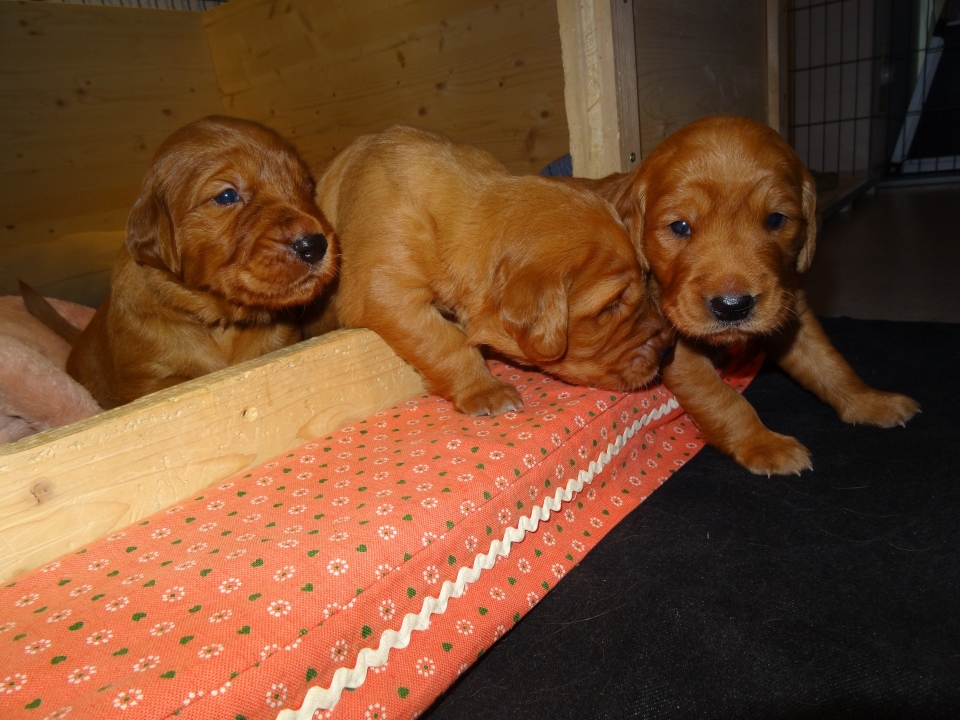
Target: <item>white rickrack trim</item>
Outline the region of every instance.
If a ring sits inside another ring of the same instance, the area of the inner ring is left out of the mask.
[[[503,540],[493,540],[487,553],[477,553],[472,567],[461,566],[455,583],[448,580],[443,583],[438,597],[425,597],[419,614],[408,613],[404,618],[399,631],[387,630],[382,633],[377,650],[362,648],[353,669],[341,668],[335,671],[329,689],[313,685],[307,693],[299,710],[285,709],[278,714],[277,720],[310,720],[316,711],[331,709],[337,704],[344,688],[356,689],[364,683],[368,669],[386,664],[391,649],[401,649],[408,646],[413,630],[425,630],[430,626],[430,615],[445,613],[449,598],[459,598],[467,585],[476,582],[482,571],[491,569],[499,556],[509,556],[512,544],[521,541],[527,533],[536,531],[540,521],[548,520],[551,513],[557,511],[598,474],[642,428],[680,407],[676,399],[671,397],[666,403],[635,421],[589,465],[587,470],[581,470],[577,478],[568,480],[565,488],[557,488],[554,495],[545,497],[541,506],[533,506],[530,515],[520,519],[517,526],[505,529]]]

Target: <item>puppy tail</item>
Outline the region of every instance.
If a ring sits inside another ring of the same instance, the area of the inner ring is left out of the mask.
[[[21,280],[18,279],[21,294],[27,311],[72,346],[78,337],[81,331],[68,322],[41,294]]]

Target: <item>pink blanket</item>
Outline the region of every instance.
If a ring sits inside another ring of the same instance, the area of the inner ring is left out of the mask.
[[[68,344],[27,312],[19,296],[0,296],[0,443],[8,443],[44,430],[74,422],[99,412],[100,408],[87,391],[66,374],[65,367],[70,348]],[[93,316],[95,309],[60,300],[50,299],[57,311],[76,327],[83,329]]]

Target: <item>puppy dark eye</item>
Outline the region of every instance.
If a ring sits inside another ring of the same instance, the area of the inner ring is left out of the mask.
[[[769,215],[765,222],[767,229],[774,231],[780,229],[788,218],[784,215],[780,213],[774,213]]]
[[[234,189],[228,188],[215,197],[214,200],[218,205],[229,205],[238,202],[240,199],[239,193]]]
[[[679,220],[681,221],[676,221],[668,225],[671,231],[678,237],[687,237],[691,235],[691,229],[687,221]]]

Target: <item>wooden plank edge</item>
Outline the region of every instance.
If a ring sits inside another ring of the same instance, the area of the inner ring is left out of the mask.
[[[789,116],[788,79],[789,52],[788,29],[788,8],[786,0],[766,0],[765,6],[766,14],[766,42],[767,124],[789,142],[787,121]]]
[[[366,330],[344,330],[322,336],[163,391],[74,424],[42,433],[0,448],[0,579],[5,581],[171,505],[223,480],[346,424],[424,392],[423,379],[375,334]]]
[[[615,172],[623,172],[632,169],[640,159],[640,135],[633,11],[633,4],[624,0],[557,0],[565,81],[565,100],[574,173],[578,177],[599,178]]]
[[[639,100],[636,55],[636,44],[634,20],[634,0],[610,0],[612,42],[617,110],[617,130],[619,137],[618,157],[619,163],[619,172],[628,172],[637,167],[642,158],[639,110]]]

